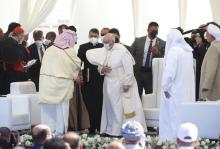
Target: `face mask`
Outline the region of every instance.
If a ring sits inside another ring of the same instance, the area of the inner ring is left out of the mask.
[[[93,38],[89,38],[90,42],[94,45],[98,43],[98,38],[92,37]]]
[[[44,42],[44,44],[48,46],[51,42],[51,40],[46,39]]]
[[[159,33],[156,31],[152,31],[150,35],[153,40],[157,35]]]
[[[74,36],[75,44],[77,44],[78,37],[76,36]]]
[[[39,40],[35,41],[35,44],[38,46],[42,46],[43,45],[43,41]]]
[[[111,49],[109,45],[110,44],[104,44],[104,48],[108,50],[110,50]]]
[[[103,42],[103,40],[104,36],[101,36],[101,42]]]

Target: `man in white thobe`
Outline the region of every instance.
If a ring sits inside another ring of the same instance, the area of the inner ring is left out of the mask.
[[[46,51],[44,55],[40,72],[39,93],[39,98],[41,106],[41,119],[42,123],[48,125],[51,129],[57,135],[61,135],[67,131],[68,126],[69,104],[69,100],[73,97],[74,84],[74,80],[79,80],[78,74],[80,70],[80,60],[77,55],[73,48],[75,44],[76,40],[76,32],[69,30],[64,30],[63,33],[58,36],[55,41],[53,46],[49,47]]]
[[[193,66],[193,60],[192,49],[185,41],[180,31],[176,29],[172,29],[169,33],[167,37],[166,48],[165,53],[164,64],[164,68],[162,84],[161,99],[160,107],[159,128],[159,135],[162,140],[174,140],[176,136],[178,125],[179,127],[179,116],[178,118],[179,107],[182,102],[195,102],[195,80]]]
[[[104,48],[88,51],[86,54],[89,61],[93,64],[99,65],[99,69],[100,73],[105,75],[104,79],[103,90],[103,105],[101,123],[101,128],[100,133],[105,133],[109,135],[116,136],[121,136],[121,128],[124,122],[131,120],[135,120],[142,124],[146,133],[147,132],[142,105],[138,92],[137,84],[134,76],[133,71],[134,60],[127,49],[121,44],[115,42],[115,36],[109,33],[103,38]]]

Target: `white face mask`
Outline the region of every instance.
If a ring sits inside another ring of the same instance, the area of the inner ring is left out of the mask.
[[[108,50],[112,49],[111,48],[109,44],[104,44],[104,48]]]
[[[98,43],[98,38],[92,37],[93,38],[89,38],[90,42],[94,45]]]
[[[103,42],[104,36],[101,36],[101,42]]]
[[[77,43],[78,38],[76,34],[74,37],[75,44],[77,44]]]
[[[35,41],[35,44],[38,46],[42,46],[43,45],[43,41],[39,40]]]
[[[46,39],[44,42],[44,44],[48,46],[51,42],[51,40]]]

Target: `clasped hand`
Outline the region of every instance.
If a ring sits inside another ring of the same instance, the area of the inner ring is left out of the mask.
[[[101,70],[101,72],[105,74],[106,73],[110,73],[112,70],[112,68],[107,66],[103,66]]]

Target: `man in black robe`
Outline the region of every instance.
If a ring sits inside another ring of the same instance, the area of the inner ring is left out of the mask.
[[[0,42],[0,61],[2,65],[1,70],[0,90],[0,94],[4,95],[10,93],[10,83],[15,82],[26,81],[28,80],[28,76],[26,72],[24,71],[24,67],[26,56],[26,49],[21,44],[24,38],[24,30],[20,27],[16,27],[13,31],[11,35],[11,37],[7,37]]]
[[[99,33],[98,29],[94,28],[89,31],[89,38],[90,42],[80,45],[78,52],[78,56],[84,64],[84,67],[82,71],[83,79],[84,83],[82,86],[82,92],[84,101],[89,114],[90,122],[90,133],[95,133],[96,130],[100,130],[101,115],[102,111],[103,91],[102,86],[103,88],[103,76],[100,75],[97,69],[97,66],[93,65],[89,63],[86,57],[86,52],[95,48],[99,48],[103,47],[103,44],[99,43],[98,42],[99,37]]]
[[[9,34],[11,34],[16,27],[20,27],[21,25],[20,24],[15,22],[11,22],[8,26],[8,29],[6,33],[4,34],[2,30],[0,29],[1,30],[0,33],[1,34],[0,37],[0,41],[1,43],[3,43],[6,41],[2,42],[1,41],[5,40],[7,37],[8,39]],[[3,72],[4,74],[3,62],[1,58],[0,60],[0,87],[2,83],[2,82]],[[0,50],[3,48],[1,45]],[[0,95],[2,93],[0,90]],[[1,91],[1,86],[0,89]]]
[[[204,36],[205,30],[201,29],[198,29],[194,31],[193,30],[195,42],[196,43],[194,48],[193,55],[193,56],[196,60],[196,100],[198,100],[199,96],[200,79],[201,72],[201,68],[203,60],[207,50],[207,46],[208,47],[206,42],[204,38]]]

